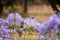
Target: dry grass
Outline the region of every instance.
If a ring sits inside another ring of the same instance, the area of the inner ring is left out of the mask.
[[[40,35],[37,33],[30,34],[26,33],[23,33],[22,37],[19,37],[18,33],[15,34],[14,33],[12,37],[16,38],[16,40],[40,40]],[[50,35],[50,37],[54,39],[54,38],[58,38],[58,36],[56,35]]]
[[[17,39],[15,40],[39,40],[39,36],[41,35],[35,33],[31,34],[29,34],[25,33],[27,34],[23,33],[22,37],[19,37],[18,33],[15,34],[13,34],[12,37],[15,38]]]
[[[50,16],[55,12],[51,10],[53,9],[49,6],[45,5],[37,5],[39,6],[33,5],[35,6],[28,6],[28,10],[29,16],[34,16],[37,21],[39,22],[43,22],[48,20]]]

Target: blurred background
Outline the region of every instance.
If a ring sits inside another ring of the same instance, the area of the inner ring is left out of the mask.
[[[30,17],[33,16],[37,21],[41,23],[49,19],[49,18],[53,13],[54,15],[54,12],[52,8],[51,7],[51,6],[47,0],[0,0],[0,19],[1,17],[5,19],[6,19],[9,14],[14,11],[19,12],[23,17],[24,18]],[[23,35],[25,36],[24,38],[24,39],[22,39],[23,40],[26,38],[28,39],[26,40],[34,40],[35,38],[35,40],[39,40],[39,34],[34,34],[36,35]],[[17,35],[18,35],[17,32],[16,34],[12,34],[15,36],[12,36],[12,37],[16,36],[15,37],[19,39],[16,40],[20,40],[19,37],[15,35]],[[28,36],[30,37],[28,38],[27,38]],[[58,8],[60,8],[59,6]],[[33,34],[33,33],[32,32],[32,34]],[[36,38],[36,36],[37,36],[37,37]],[[32,39],[32,38],[33,38],[34,39]]]
[[[0,14],[2,14],[1,17],[3,17],[7,16],[11,11],[17,11],[24,16],[30,15],[28,16],[34,16],[37,20],[38,22],[42,22],[48,20],[49,16],[53,14],[54,12],[51,7],[47,0],[1,0],[0,3],[1,7],[0,5],[0,10],[1,10]],[[4,16],[4,15],[5,15],[5,16]]]

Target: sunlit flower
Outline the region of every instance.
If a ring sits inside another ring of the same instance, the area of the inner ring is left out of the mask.
[[[5,28],[4,27],[3,25],[1,28],[1,32],[2,30],[3,34],[7,34],[8,35],[9,34],[9,30]]]
[[[13,14],[15,13],[11,13],[11,15],[10,13],[7,19],[8,20],[10,25],[12,25],[16,24],[21,25],[21,23],[23,20],[22,16],[17,13]]]
[[[3,40],[3,37],[0,37],[0,40]]]

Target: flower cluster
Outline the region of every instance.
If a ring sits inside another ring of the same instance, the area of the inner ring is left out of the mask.
[[[3,37],[3,39],[8,37],[9,35],[10,37],[10,33],[14,33],[19,32],[19,33],[25,31],[34,32],[38,32],[40,35],[40,40],[52,40],[51,36],[50,35],[50,34],[54,35],[58,35],[56,34],[60,33],[60,22],[59,18],[56,14],[52,15],[48,21],[41,23],[40,23],[35,20],[36,19],[32,17],[28,18],[25,18],[25,19],[18,13],[12,13],[8,15],[7,19],[3,20],[5,19],[0,18],[0,37],[1,35],[0,39],[2,40]],[[57,39],[56,37],[54,40]]]

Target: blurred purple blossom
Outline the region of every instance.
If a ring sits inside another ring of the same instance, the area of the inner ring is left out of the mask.
[[[23,20],[22,16],[18,13],[14,13],[16,14],[13,13],[9,14],[9,15],[7,19],[8,20],[10,25],[14,25],[15,21],[14,23],[14,18],[16,18],[16,24],[21,25],[21,23]]]

